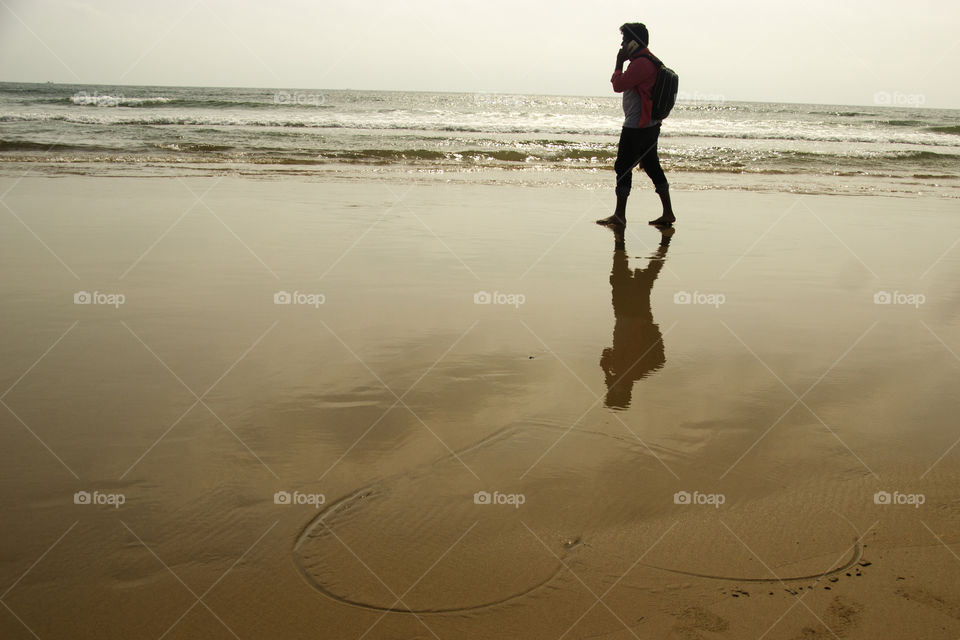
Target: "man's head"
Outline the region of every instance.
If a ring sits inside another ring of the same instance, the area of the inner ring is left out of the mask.
[[[647,47],[649,43],[648,31],[645,25],[641,23],[625,23],[620,28],[623,38],[623,43],[625,44],[630,41],[636,41],[641,48]]]

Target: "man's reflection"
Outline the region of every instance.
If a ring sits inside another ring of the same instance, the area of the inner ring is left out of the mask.
[[[610,280],[615,321],[612,346],[604,349],[599,363],[605,374],[607,390],[605,401],[606,406],[613,409],[625,409],[629,407],[634,381],[644,378],[662,367],[665,362],[665,352],[660,330],[653,320],[650,298],[653,284],[664,264],[668,247],[674,231],[672,227],[659,228],[661,235],[660,245],[644,269],[630,269],[625,247],[624,227],[614,228],[615,248]]]

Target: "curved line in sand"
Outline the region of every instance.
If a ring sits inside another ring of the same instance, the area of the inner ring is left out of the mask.
[[[502,599],[475,605],[469,605],[460,607],[440,608],[412,608],[389,607],[351,600],[333,593],[322,586],[300,567],[302,573],[310,584],[323,595],[336,602],[367,610],[389,613],[397,613],[417,615],[424,614],[458,614],[486,609],[505,604],[526,596],[550,583],[562,570],[562,565],[556,572],[544,581],[531,587],[524,591],[510,595]]]
[[[355,491],[332,503],[307,523],[295,542],[293,550],[294,563],[308,584],[323,595],[336,602],[363,609],[388,613],[417,614],[457,614],[486,609],[505,604],[517,600],[545,587],[565,571],[562,561],[547,578],[523,591],[493,601],[472,605],[442,608],[412,608],[379,605],[352,600],[332,592],[319,582],[301,563],[300,548],[318,526],[324,523],[324,519],[344,503],[371,495],[379,482],[375,484]],[[846,571],[863,558],[863,543],[857,538],[850,558],[840,567],[820,573],[801,576],[762,578],[728,576],[681,570],[644,563],[639,564],[657,570],[704,579],[753,583],[774,583],[818,579]],[[480,441],[462,450],[461,453],[485,446],[503,437],[516,427],[507,426]],[[609,434],[577,429],[577,431],[621,439]],[[550,425],[535,425],[542,428],[557,428]],[[434,462],[446,459],[450,456],[444,456]]]
[[[846,571],[859,561],[863,554],[863,546],[858,538],[855,542],[853,552],[849,560],[839,567],[822,573],[799,576],[763,578],[734,577],[701,573],[668,568],[641,562],[641,566],[652,568],[673,573],[708,579],[736,582],[769,583],[819,579],[827,576]]]
[[[508,603],[526,596],[546,586],[564,572],[565,568],[563,564],[559,564],[551,575],[544,580],[519,593],[512,594],[500,599],[473,605],[442,608],[412,608],[378,605],[349,599],[330,591],[311,574],[307,570],[300,561],[299,549],[318,525],[322,524],[326,514],[345,502],[370,494],[373,490],[366,488],[355,492],[330,505],[307,525],[298,538],[294,547],[295,563],[306,581],[315,589],[333,601],[363,609],[387,613],[420,614],[450,614],[463,613],[490,608]],[[669,568],[647,563],[639,563],[642,566],[667,572],[699,578],[732,582],[765,583],[786,582],[818,579],[846,571],[862,559],[863,547],[861,540],[856,539],[849,559],[839,567],[820,573],[798,576],[763,578],[717,575]]]
[[[551,582],[565,569],[561,562],[546,579],[520,592],[508,595],[500,599],[479,604],[440,608],[413,608],[379,605],[353,600],[332,592],[317,580],[303,565],[300,559],[299,549],[318,525],[324,524],[323,520],[330,512],[346,502],[365,497],[373,493],[373,487],[367,487],[356,491],[332,503],[317,516],[309,522],[298,537],[294,547],[294,561],[305,580],[320,593],[334,601],[363,609],[382,612],[412,614],[449,614],[464,613],[499,606],[526,596],[542,588]]]

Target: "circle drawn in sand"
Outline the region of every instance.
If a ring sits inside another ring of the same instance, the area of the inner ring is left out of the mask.
[[[558,437],[560,430],[528,425],[518,428],[507,428],[466,449],[443,458],[415,472],[389,477],[326,506],[304,529],[294,546],[294,558],[305,579],[317,590],[336,601],[373,610],[409,613],[456,613],[502,605],[535,595],[562,574],[571,555],[582,551],[579,542],[585,521],[598,513],[596,495],[572,491],[569,477],[556,481],[558,470],[583,468],[583,455],[563,445],[524,479],[525,472]],[[620,441],[574,431],[564,441],[574,445],[594,444],[593,467],[615,460],[635,466],[657,464],[631,448],[608,445]],[[474,503],[474,492],[523,493],[527,498],[523,505]],[[480,484],[471,469],[481,478],[498,480],[495,486]]]
[[[562,560],[553,556],[530,534],[523,536],[499,519],[486,523],[476,520],[451,541],[448,529],[423,523],[405,531],[390,531],[380,523],[379,509],[389,512],[388,502],[397,496],[379,486],[358,491],[329,506],[310,523],[298,539],[294,549],[295,560],[306,580],[321,593],[339,602],[377,611],[420,614],[465,612],[504,604],[531,594],[553,580],[563,568]],[[567,541],[563,549],[575,547]]]
[[[724,511],[722,524],[715,512],[685,510],[672,502],[673,483],[665,483],[662,463],[641,442],[597,432],[527,424],[503,429],[487,439],[411,472],[389,477],[327,505],[303,530],[293,548],[294,560],[307,582],[321,593],[338,602],[375,611],[420,614],[460,613],[536,599],[547,595],[563,597],[565,581],[575,591],[574,578],[591,573],[602,578],[629,572],[635,566],[707,579],[743,582],[767,582],[814,579],[846,570],[862,557],[862,546],[839,542],[847,535],[833,526],[818,536],[802,536],[785,551],[774,545],[764,556],[782,577],[753,576],[738,577],[738,569],[758,563],[731,534],[724,548],[716,534],[730,533],[725,523],[775,541],[783,539],[788,530],[793,541],[811,520],[788,522],[782,517],[771,518],[762,500],[755,499]],[[523,506],[474,502],[476,491],[524,494]],[[692,464],[683,477],[705,483],[714,477],[713,470]],[[673,530],[669,539],[659,540],[667,526],[682,521],[686,524]],[[494,486],[481,484],[476,478],[497,479]],[[713,535],[713,547],[702,543]]]

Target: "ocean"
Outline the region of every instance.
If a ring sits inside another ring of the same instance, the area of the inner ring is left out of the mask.
[[[593,189],[611,188],[622,113],[618,94],[603,97],[334,90],[225,88],[0,83],[0,172],[9,175],[31,173],[164,176],[237,174],[270,177],[289,175],[323,178],[402,180],[436,179],[537,185],[568,184]],[[850,106],[723,101],[718,96],[683,95],[661,130],[660,161],[676,189],[732,189],[801,193],[960,196],[960,111],[901,106]]]

